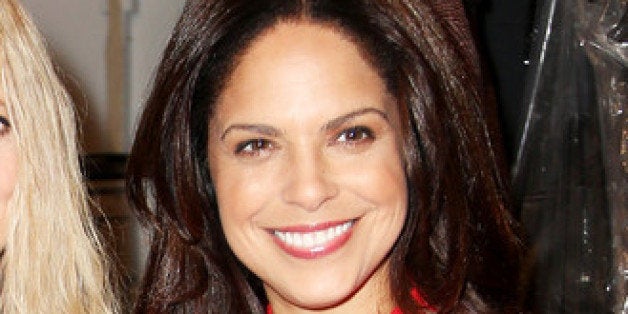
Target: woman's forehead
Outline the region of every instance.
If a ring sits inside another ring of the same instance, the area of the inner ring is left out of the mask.
[[[313,114],[326,105],[348,102],[353,107],[365,107],[387,103],[391,97],[387,91],[385,83],[376,70],[368,61],[363,58],[359,48],[352,42],[327,27],[311,24],[284,23],[263,35],[244,53],[219,98],[215,112],[219,117],[227,111],[246,116],[262,116],[273,110],[279,113],[295,109],[302,113],[309,110]]]

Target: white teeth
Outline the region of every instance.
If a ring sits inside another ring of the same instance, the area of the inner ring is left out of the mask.
[[[335,228],[329,228],[327,231],[327,238],[331,239],[332,238],[334,237],[336,233],[335,232]]]
[[[307,234],[303,234],[303,243],[305,247],[309,247],[313,246],[314,242],[313,234],[311,233],[305,233]]]
[[[293,236],[293,245],[301,247],[303,244],[302,235],[298,233],[295,233]]]
[[[342,225],[335,227],[335,233],[337,234],[341,234],[343,231]]]
[[[354,222],[353,221],[349,221],[340,225],[323,230],[312,232],[284,232],[275,230],[274,235],[281,241],[290,246],[305,248],[311,248],[317,246],[321,246],[337,237],[342,235],[348,231],[352,226]]]
[[[276,233],[276,237],[277,236],[284,242],[286,242],[286,234],[284,233]]]
[[[323,231],[317,231],[315,234],[315,239],[314,241],[316,245],[321,245],[327,241],[326,233]]]

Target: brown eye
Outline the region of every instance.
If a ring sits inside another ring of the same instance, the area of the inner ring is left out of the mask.
[[[3,135],[7,134],[10,131],[11,127],[11,126],[7,118],[0,116],[0,136]]]
[[[237,145],[235,150],[235,154],[242,155],[257,155],[264,151],[266,151],[275,148],[271,141],[264,139],[253,139],[242,142]]]
[[[337,141],[347,143],[351,143],[360,142],[366,140],[372,139],[374,138],[372,130],[366,127],[357,126],[350,128],[346,129],[339,134],[336,139]]]

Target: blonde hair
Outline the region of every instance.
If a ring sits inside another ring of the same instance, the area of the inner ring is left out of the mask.
[[[2,278],[0,311],[5,313],[117,313],[117,305],[111,287],[110,270],[103,253],[103,247],[97,235],[80,172],[75,117],[72,101],[56,75],[40,35],[28,15],[14,0],[0,0],[0,81],[18,149],[19,171],[17,183],[9,207],[9,223],[6,232],[7,242],[2,260]]]

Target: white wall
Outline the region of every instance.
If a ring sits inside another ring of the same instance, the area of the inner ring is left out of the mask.
[[[180,0],[146,0],[137,2],[141,3],[134,12],[132,16],[130,27],[131,40],[130,61],[130,104],[129,119],[131,130],[134,130],[139,119],[143,102],[147,96],[158,62],[162,56],[162,52],[170,36],[171,31],[182,10],[184,1]],[[133,137],[129,134],[129,138]]]
[[[87,106],[83,129],[87,141],[86,146],[90,152],[108,152],[112,150],[106,142],[107,133],[106,128],[108,109],[106,72],[107,74],[106,52],[108,24],[108,0],[22,0],[23,5],[30,11],[42,33],[46,37],[55,60],[80,88],[80,92],[72,92],[80,106],[83,102]],[[125,127],[124,150],[129,150],[141,106],[147,92],[147,88],[162,51],[184,3],[180,0],[122,0],[127,11],[128,23],[127,28],[128,36],[126,56],[127,62],[127,105]]]

